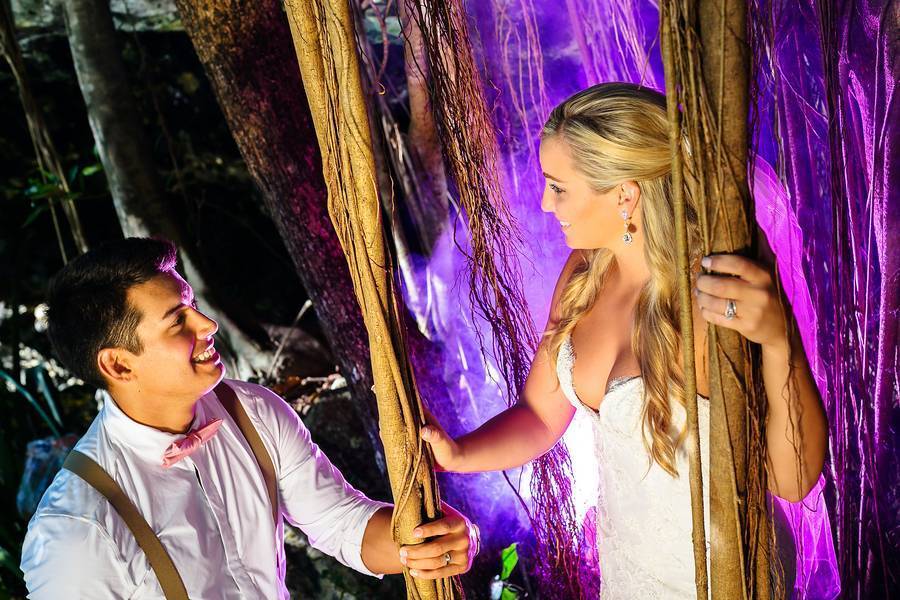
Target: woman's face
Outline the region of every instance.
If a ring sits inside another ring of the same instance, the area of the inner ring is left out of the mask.
[[[620,213],[625,208],[631,216],[632,202],[627,198],[620,204],[624,193],[621,185],[605,193],[596,192],[590,187],[586,178],[576,170],[567,144],[558,136],[544,138],[540,145],[539,157],[546,183],[542,198],[541,207],[543,211],[553,214],[560,224],[568,246],[573,249],[613,248],[622,244],[624,221]]]

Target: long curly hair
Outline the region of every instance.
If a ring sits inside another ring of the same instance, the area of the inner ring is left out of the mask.
[[[542,131],[541,139],[558,138],[567,144],[577,169],[588,181],[593,190],[604,194],[625,181],[635,181],[640,190],[640,211],[644,233],[644,256],[651,275],[639,295],[632,334],[632,349],[639,362],[644,386],[643,422],[645,443],[650,458],[674,477],[678,475],[675,465],[675,452],[687,432],[673,430],[670,397],[683,404],[684,383],[679,361],[673,362],[673,357],[681,357],[680,305],[676,282],[676,258],[674,210],[671,201],[671,158],[665,96],[653,90],[627,83],[605,83],[590,87],[568,98],[552,111]],[[584,250],[585,261],[576,268],[562,291],[559,307],[560,318],[556,325],[545,333],[544,343],[554,361],[566,336],[570,334],[581,317],[591,308],[601,291],[614,257],[608,249]],[[696,209],[688,198],[686,210],[689,248],[695,249],[690,263],[696,267],[700,257],[700,234]],[[683,152],[686,161],[691,153]]]

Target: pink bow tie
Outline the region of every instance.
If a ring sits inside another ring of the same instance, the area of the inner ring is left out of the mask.
[[[175,464],[182,459],[196,451],[201,445],[210,439],[215,435],[222,423],[222,419],[215,419],[202,427],[189,431],[183,439],[172,443],[164,453],[162,466],[168,468]]]

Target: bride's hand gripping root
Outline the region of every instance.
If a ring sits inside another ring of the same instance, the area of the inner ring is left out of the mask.
[[[722,254],[703,258],[702,265],[716,274],[702,274],[697,279],[695,295],[703,317],[708,322],[737,331],[747,339],[761,346],[762,376],[768,402],[766,430],[767,454],[769,469],[768,487],[774,494],[793,502],[801,501],[816,483],[823,467],[827,445],[827,418],[797,329],[789,315],[790,306],[781,296],[771,272],[759,263],[737,255]]]
[[[458,443],[450,437],[430,411],[425,408],[426,425],[420,429],[421,438],[431,447],[435,461],[435,471],[456,471],[463,460],[462,451]]]
[[[785,312],[773,279],[769,271],[755,261],[737,255],[721,254],[703,258],[703,266],[717,274],[702,274],[697,279],[695,293],[703,318],[712,324],[735,330],[749,340],[767,349],[784,350],[788,345]],[[732,311],[729,315],[729,303]]]

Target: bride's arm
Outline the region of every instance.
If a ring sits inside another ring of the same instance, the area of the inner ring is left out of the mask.
[[[806,496],[818,480],[824,464],[827,446],[827,418],[801,343],[799,332],[795,332],[780,345],[762,346],[762,373],[768,401],[767,446],[769,461],[769,489],[775,494],[792,502],[800,501]]]
[[[797,331],[787,332],[784,310],[791,310],[786,300],[781,302],[769,271],[753,261],[736,255],[723,254],[704,258],[704,267],[718,273],[724,273],[736,276],[702,275],[697,280],[697,298],[704,318],[713,324],[737,330],[748,339],[762,346],[762,375],[768,401],[768,419],[766,424],[769,471],[769,488],[774,494],[793,502],[802,500],[815,484],[823,468],[827,445],[827,418]],[[724,316],[728,298],[736,302],[737,316],[729,321]]]
[[[438,465],[445,470],[459,472],[474,472],[503,470],[520,466],[540,456],[553,447],[565,431],[574,414],[574,408],[563,396],[558,385],[553,389],[556,374],[552,370],[545,350],[540,349],[531,369],[521,400],[508,409],[500,413],[473,431],[455,440],[450,439],[436,424],[423,429],[423,438],[431,444]]]
[[[512,407],[500,413],[475,430],[455,440],[449,437],[434,420],[422,430],[423,437],[431,446],[439,467],[447,471],[474,472],[509,469],[520,466],[542,455],[554,446],[563,434],[571,421],[575,410],[565,397],[558,383],[555,366],[543,342],[537,351],[519,401]],[[558,318],[558,305],[562,290],[581,258],[577,250],[569,258],[560,276],[552,301],[548,328],[555,326]]]

